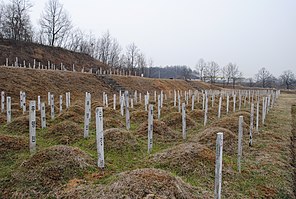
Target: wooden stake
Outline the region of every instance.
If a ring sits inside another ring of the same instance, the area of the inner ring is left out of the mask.
[[[105,160],[104,159],[104,141],[103,124],[103,107],[97,107],[96,110],[96,139],[97,147],[98,159],[98,163],[97,163],[99,168],[103,169],[104,167]]]
[[[218,114],[218,118],[222,117],[221,116],[221,112],[222,100],[222,96],[220,96],[219,101]]]
[[[32,153],[36,151],[36,102],[34,101],[30,101],[29,106],[29,126],[30,142],[30,153]]]
[[[7,123],[8,125],[11,121],[11,97],[7,96],[6,101],[7,99],[6,107],[7,105],[6,109],[7,113]]]
[[[216,149],[216,158],[215,175],[215,192],[214,197],[215,199],[219,199],[221,198],[222,180],[222,164],[223,146],[223,134],[224,133],[220,132],[218,134],[217,132]]]
[[[150,153],[152,149],[153,145],[153,105],[149,105],[148,120],[148,153]]]
[[[55,114],[54,107],[55,109],[54,104],[54,95],[51,95],[50,105],[51,107],[51,118],[52,120],[55,118]]]
[[[45,108],[45,104],[43,101],[41,104],[41,125],[42,129],[46,128],[46,119]]]
[[[126,127],[128,131],[130,128],[130,120],[129,105],[129,96],[128,91],[125,91],[124,95],[125,97],[126,107],[125,105],[126,109]]]
[[[5,95],[4,91],[1,91],[1,112],[4,113],[5,109]]]
[[[182,135],[184,140],[185,140],[187,136],[186,133],[186,110],[185,103],[182,103]]]
[[[243,131],[243,116],[239,116],[239,122],[238,137],[238,161],[237,159],[238,163],[237,161],[238,169],[239,173],[241,173],[241,165],[242,151],[242,147]]]
[[[84,125],[84,138],[88,138],[89,136],[89,125],[90,119],[89,121],[90,115],[90,111],[89,113],[90,107],[90,94],[87,92],[86,91],[85,98],[85,110]]]
[[[249,146],[252,146],[253,138],[252,136],[253,132],[253,122],[254,118],[253,120],[254,116],[254,105],[252,102],[251,106],[250,121],[250,126],[249,139],[250,137],[249,142]]]

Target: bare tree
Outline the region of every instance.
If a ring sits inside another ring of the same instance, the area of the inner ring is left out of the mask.
[[[285,70],[287,71],[284,71],[280,77],[280,79],[283,85],[285,85],[286,89],[290,89],[295,82],[295,77],[294,73],[290,70]]]
[[[148,65],[147,72],[145,75],[145,76],[150,77],[151,72],[150,71],[151,69],[154,65],[153,59],[150,57],[148,61]]]
[[[147,66],[145,55],[143,53],[139,53],[137,56],[136,60],[137,64],[135,65],[137,65],[139,70],[141,74],[144,74],[146,66]]]
[[[33,30],[30,19],[29,13],[32,6],[31,2],[28,0],[11,0],[9,4],[6,4],[2,3],[1,6],[0,11],[1,9],[0,18],[0,30],[1,34],[4,38],[15,39],[13,40],[31,41],[33,36]]]
[[[64,9],[62,4],[60,4],[58,0],[49,0],[46,5],[44,10],[41,15],[41,17],[39,21],[41,29],[45,30],[44,31],[44,34],[46,34],[48,42],[49,45],[53,46],[58,45],[56,46],[61,46],[63,43],[66,36],[72,28],[72,24],[70,18],[67,13]]]
[[[111,36],[108,30],[107,32],[103,34],[102,38],[100,40],[99,45],[98,49],[99,47],[99,59],[102,63],[107,64],[110,51],[111,47]]]
[[[120,67],[119,66],[120,54],[122,50],[121,46],[120,45],[117,40],[113,38],[111,42],[110,50],[108,58],[108,63],[111,67],[116,68]]]
[[[242,77],[242,72],[240,72],[238,66],[235,64],[229,63],[230,74],[231,76],[233,88],[235,87],[236,80]]]
[[[131,44],[127,46],[126,52],[127,64],[127,68],[133,71],[136,67],[136,58],[139,52],[139,50],[137,46],[133,43],[131,43]]]
[[[123,54],[121,54],[119,59],[119,63],[118,68],[120,69],[127,68],[127,59],[125,55]]]
[[[182,74],[184,78],[184,80],[186,80],[191,79],[192,71],[189,67],[185,66],[181,67],[182,69]]]
[[[3,33],[3,29],[4,19],[5,5],[1,0],[0,3],[0,38],[3,38],[4,34]]]
[[[229,83],[231,78],[231,67],[232,63],[229,63],[229,64],[223,67],[222,69],[223,77],[228,81],[226,81],[228,86]]]
[[[232,81],[233,87],[234,89],[236,80],[242,76],[242,74],[239,70],[237,65],[230,62],[229,64],[223,67],[222,72],[225,79],[226,77],[227,81],[227,86],[229,83],[231,79]]]
[[[207,78],[210,78],[210,82],[213,83],[215,83],[217,77],[220,70],[220,68],[218,64],[216,62],[212,61],[210,62],[209,62],[205,69],[205,74]]]
[[[249,87],[253,87],[255,84],[253,78],[248,78],[247,81],[248,81],[248,85]]]
[[[264,66],[263,68],[261,68],[255,76],[255,78],[257,82],[257,83],[261,84],[263,88],[268,87],[270,87],[272,82],[273,78],[272,74],[269,71],[268,72]]]
[[[205,68],[206,68],[206,64],[204,60],[205,59],[200,58],[202,59],[199,59],[198,63],[196,65],[196,69],[199,73],[200,77],[200,80],[203,80]]]

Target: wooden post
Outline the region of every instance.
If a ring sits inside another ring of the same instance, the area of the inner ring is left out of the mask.
[[[227,93],[227,98],[226,111],[227,115],[229,112],[229,95]]]
[[[29,106],[29,126],[30,142],[30,153],[32,153],[36,151],[36,102],[34,101],[30,101]]]
[[[236,110],[236,94],[234,94],[233,97],[233,112],[237,111]]]
[[[243,116],[239,116],[239,122],[238,137],[238,158],[237,162],[238,168],[239,173],[241,173],[241,165],[242,151],[242,147],[243,131]]]
[[[19,67],[18,64],[18,57],[16,57],[15,66],[18,67]]]
[[[126,106],[126,127],[128,131],[130,128],[130,120],[129,105],[129,95],[128,91],[125,91],[124,95],[126,104],[125,108]]]
[[[20,108],[22,108],[23,104],[22,99],[23,101],[23,93],[24,92],[20,91]]]
[[[62,96],[61,94],[59,98],[60,104],[59,102],[60,106],[60,113],[62,113],[62,108],[63,110],[62,106],[63,102]]]
[[[219,101],[218,114],[218,118],[222,117],[221,116],[221,112],[222,100],[222,96],[220,96]]]
[[[180,114],[181,110],[181,104],[180,95],[178,93],[178,111]]]
[[[108,96],[109,95],[105,94],[105,105],[107,108],[109,104],[108,101]]]
[[[8,125],[11,121],[11,97],[7,96],[7,100],[6,98],[7,102],[6,105],[7,107],[6,106],[7,116],[7,123]]]
[[[48,106],[52,105],[50,104],[51,100],[51,94],[52,93],[48,92]]]
[[[106,103],[105,102],[106,99],[105,96],[105,92],[103,92],[103,106],[104,108]]]
[[[116,94],[114,94],[113,97],[113,109],[116,110]]]
[[[163,97],[164,99],[163,91],[161,89],[160,98],[160,107],[163,108]]]
[[[161,108],[161,98],[159,94],[158,96],[158,120],[160,120]]]
[[[196,95],[192,95],[192,105],[191,109],[193,112],[194,108],[195,96]]]
[[[153,145],[153,105],[149,105],[148,120],[148,153],[150,153],[152,149]]]
[[[240,93],[239,94],[239,112],[241,109],[241,105],[242,97]]]
[[[139,93],[139,103],[142,103],[142,95],[143,94]]]
[[[41,127],[42,129],[46,128],[46,119],[45,108],[45,104],[43,101],[41,104]]]
[[[1,91],[1,112],[4,113],[5,109],[5,95],[4,91]]]
[[[72,106],[71,105],[71,94],[72,93],[68,92],[68,107]]]
[[[25,114],[26,110],[26,94],[27,93],[23,92],[22,97],[23,98],[22,101],[23,105],[22,106],[23,110],[23,114]]]
[[[205,95],[205,102],[204,117],[204,125],[205,127],[207,123],[207,119],[208,105],[208,98],[207,93],[203,94]]]
[[[137,90],[135,90],[134,96],[135,104],[139,103],[138,102],[138,97]]]
[[[265,97],[263,97],[262,100],[262,125],[266,124],[265,123],[265,109],[264,111],[265,107]]]
[[[51,105],[51,119],[53,120],[55,118],[55,114],[54,109],[55,108],[54,105],[54,95],[51,95],[50,105],[51,103],[50,107]]]
[[[249,139],[249,146],[252,146],[252,141],[253,127],[253,122],[254,118],[253,120],[254,116],[254,103],[252,103],[251,106],[250,120],[250,124]]]
[[[148,111],[148,95],[145,95],[145,111]]]
[[[174,90],[174,107],[176,107],[176,90]]]
[[[68,92],[66,92],[66,109],[70,108],[69,107],[68,102]]]
[[[185,103],[182,103],[182,135],[184,140],[185,140],[187,136],[186,135],[186,110]]]
[[[260,101],[258,97],[257,103],[257,107],[255,108],[257,108],[256,115],[256,131],[259,132],[259,111]]]
[[[221,198],[222,180],[222,165],[223,147],[223,134],[224,133],[220,132],[218,134],[217,132],[216,149],[216,158],[215,175],[215,192],[214,197],[215,199],[219,199]]]
[[[121,101],[120,99],[120,106],[121,114],[123,117],[124,113],[124,96],[122,96],[120,97]]]
[[[135,108],[134,107],[134,102],[132,97],[130,100],[131,105],[131,109]]]
[[[40,111],[41,109],[41,100],[40,96],[38,96],[37,101],[37,110]]]
[[[84,138],[88,138],[89,136],[89,130],[90,114],[90,95],[87,91],[85,94],[85,110],[84,125]]]
[[[203,94],[202,108],[203,111],[205,108],[205,94]]]
[[[98,167],[102,169],[104,168],[104,162],[105,164],[104,157],[104,141],[103,124],[103,107],[97,107],[96,110],[96,141],[97,145],[98,161]]]

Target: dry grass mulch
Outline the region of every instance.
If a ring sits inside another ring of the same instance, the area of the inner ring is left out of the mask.
[[[50,127],[49,127],[48,131],[45,135],[46,138],[51,138],[55,140],[59,144],[63,144],[67,145],[72,144],[79,140],[83,138],[84,132],[83,128],[81,128],[77,123],[70,121],[66,120],[62,122],[57,124]]]
[[[13,197],[29,197],[34,195],[37,197],[43,197],[47,194],[53,194],[54,190],[58,190],[64,184],[69,180],[75,178],[83,178],[84,174],[88,173],[90,170],[94,170],[96,166],[95,162],[89,155],[77,148],[66,146],[61,145],[47,148],[35,154],[27,160],[23,162],[19,168],[13,173],[12,178],[12,183],[17,186],[10,187],[12,190],[10,192]]]

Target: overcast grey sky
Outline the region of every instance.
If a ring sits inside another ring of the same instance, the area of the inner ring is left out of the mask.
[[[133,41],[147,56],[152,58],[155,65],[187,65],[194,68],[199,58],[203,58],[207,61],[216,61],[221,67],[230,62],[235,62],[246,77],[253,77],[261,67],[265,67],[277,77],[282,71],[290,69],[296,74],[296,0],[85,0],[81,1],[65,0],[59,0],[70,15],[74,25],[79,27],[86,32],[91,31],[98,36],[108,29],[112,36],[118,39],[123,48]],[[41,12],[44,8],[46,0],[32,0],[34,6],[31,14],[33,24],[36,25]]]

